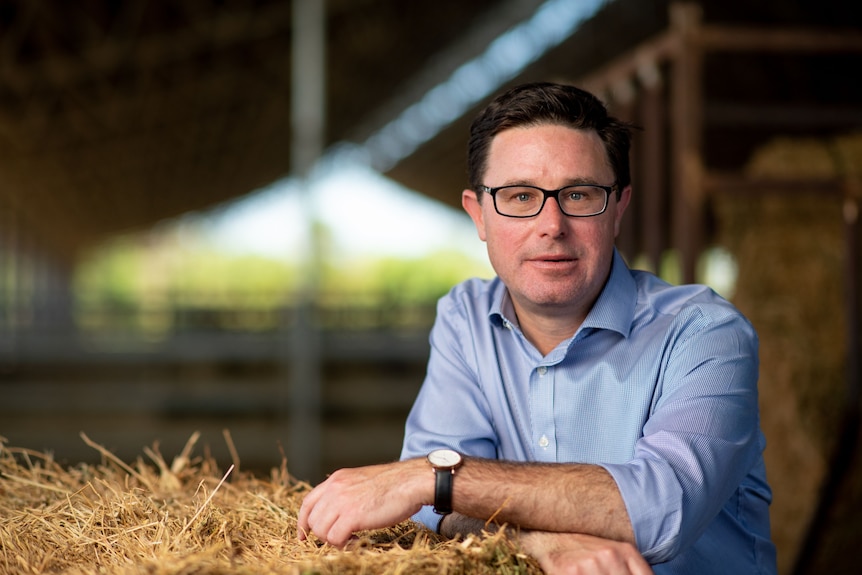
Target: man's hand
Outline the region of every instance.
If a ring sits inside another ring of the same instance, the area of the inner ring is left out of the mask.
[[[338,470],[316,487],[305,497],[298,516],[298,536],[303,541],[311,532],[320,540],[340,548],[344,547],[355,532],[392,526],[412,516],[424,505],[433,502],[434,477],[431,467],[421,458],[394,463]]]
[[[634,546],[629,543],[620,542],[582,534],[535,532],[522,532],[520,539],[521,544],[528,553],[538,560],[543,570],[549,575],[651,575],[653,571]]]

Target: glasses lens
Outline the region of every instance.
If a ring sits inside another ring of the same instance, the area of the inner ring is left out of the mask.
[[[595,215],[602,212],[606,206],[607,194],[605,190],[599,187],[586,185],[566,187],[560,191],[558,197],[560,207],[564,213],[575,216],[586,216]]]
[[[504,215],[518,217],[532,216],[539,212],[543,203],[544,195],[542,191],[535,188],[518,186],[502,187],[495,193],[495,204],[498,211]]]

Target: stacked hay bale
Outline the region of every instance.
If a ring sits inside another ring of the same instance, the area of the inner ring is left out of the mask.
[[[86,575],[101,573],[166,575],[269,574],[277,575],[387,573],[541,574],[538,564],[518,550],[504,532],[460,541],[443,541],[408,521],[393,528],[365,533],[351,550],[341,551],[312,541],[297,541],[296,518],[303,497],[311,487],[291,479],[284,465],[265,480],[237,472],[223,473],[212,459],[191,457],[192,441],[169,467],[157,449],[145,449],[149,462],[141,458],[130,466],[95,444],[91,445],[103,453],[102,465],[66,468],[58,464],[47,454],[3,446],[0,441],[0,572],[11,575],[47,572]]]
[[[773,488],[772,525],[774,539],[779,550],[779,572],[788,573],[793,566],[820,494],[819,490],[828,471],[829,459],[835,448],[846,400],[847,319],[845,301],[845,236],[842,183],[859,177],[855,167],[862,166],[862,136],[852,136],[835,140],[776,140],[763,148],[750,160],[749,177],[799,182],[781,192],[741,194],[729,189],[714,195],[713,203],[718,223],[718,241],[732,252],[738,264],[738,279],[733,302],[748,316],[759,332],[761,349],[760,392],[762,426],[768,442],[765,456],[769,479]],[[836,181],[834,193],[824,193],[822,187],[804,183],[826,180]]]

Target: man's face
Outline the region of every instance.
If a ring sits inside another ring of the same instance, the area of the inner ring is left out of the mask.
[[[480,238],[486,242],[491,264],[508,289],[518,313],[571,314],[582,320],[600,292],[609,273],[615,239],[619,231],[621,218],[630,196],[630,188],[625,188],[619,202],[612,193],[606,211],[598,216],[580,218],[564,215],[555,200],[548,199],[540,213],[534,217],[521,219],[503,216],[497,213],[489,193],[479,203],[478,192],[465,189],[461,202],[476,225]],[[490,146],[483,184],[491,188],[514,184],[527,184],[553,190],[572,184],[587,183],[609,186],[614,183],[614,176],[603,145],[597,133],[556,125],[547,124],[506,130],[496,135]]]

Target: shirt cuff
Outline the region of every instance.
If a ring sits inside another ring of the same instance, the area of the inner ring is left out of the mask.
[[[660,465],[652,466],[643,461],[624,464],[599,464],[609,472],[617,484],[631,522],[639,552],[651,563],[663,562],[673,558],[678,551],[680,527],[682,522],[682,514],[681,503],[684,495],[669,467]]]
[[[423,508],[412,517],[413,520],[422,524],[427,528],[439,534],[440,525],[444,516],[436,513],[433,510],[433,506],[423,506]]]

